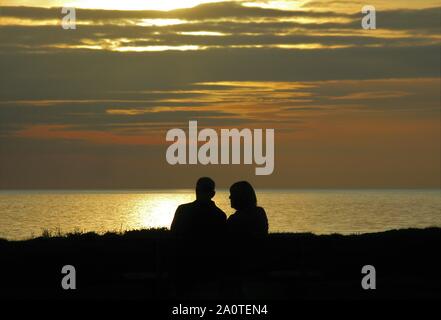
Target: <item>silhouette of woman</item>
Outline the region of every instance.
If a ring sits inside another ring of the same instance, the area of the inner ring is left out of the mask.
[[[230,188],[230,195],[231,207],[237,211],[227,219],[228,243],[227,245],[228,249],[226,253],[227,257],[226,265],[235,266],[232,268],[228,268],[229,277],[224,281],[226,295],[230,298],[240,298],[243,294],[244,283],[248,280],[254,280],[261,277],[261,271],[266,270],[266,263],[265,258],[268,257],[266,250],[266,237],[268,230],[268,222],[266,214],[263,208],[257,206],[257,200],[255,192],[252,186],[247,181],[241,181],[233,184]]]
[[[230,197],[231,207],[237,210],[234,214],[229,217],[227,221],[227,228],[229,235],[237,237],[256,237],[268,235],[268,222],[265,210],[261,207],[257,206],[257,198],[254,190],[250,183],[246,181],[241,181],[233,184],[230,188]]]

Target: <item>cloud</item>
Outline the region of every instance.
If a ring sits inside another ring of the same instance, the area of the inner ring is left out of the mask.
[[[378,11],[377,30],[365,31],[360,28],[361,13],[359,3],[340,1],[326,1],[329,6],[325,8],[311,2],[300,10],[280,10],[242,6],[238,3],[217,3],[166,12],[160,11],[77,10],[78,25],[76,30],[64,31],[59,24],[62,16],[60,8],[0,7],[0,121],[1,187],[74,187],[78,188],[168,186],[170,180],[194,181],[194,176],[218,173],[220,179],[244,175],[244,168],[170,168],[165,161],[165,132],[172,128],[186,128],[189,120],[198,120],[200,127],[276,128],[277,171],[264,186],[313,186],[392,186],[439,185],[439,124],[440,86],[439,7],[428,8],[419,1],[411,3],[409,9],[400,9],[389,1],[380,1],[387,7]],[[162,47],[164,52],[116,52],[123,47],[130,50]],[[181,46],[196,46],[194,51],[175,51]],[[169,22],[160,19],[180,19]],[[419,179],[409,177],[410,172]],[[221,34],[215,36],[203,32]]]
[[[65,31],[57,23],[46,25],[32,25],[31,21],[24,25],[8,24],[0,26],[0,48],[5,52],[46,52],[93,49],[114,51],[185,50],[191,50],[225,47],[266,47],[283,46],[287,48],[326,48],[376,46],[423,46],[439,43],[440,7],[408,10],[400,9],[382,11],[378,13],[378,29],[370,32],[363,31],[360,26],[361,13],[344,14],[344,20],[334,20],[342,17],[342,13],[328,12],[276,10],[242,6],[238,3],[225,2],[200,5],[194,8],[174,10],[169,12],[157,11],[135,11],[85,10],[83,15],[78,14],[80,24],[76,30]],[[2,17],[38,19],[58,19],[53,9],[26,7],[2,7]],[[144,26],[143,21],[148,18],[155,19],[183,19],[180,24]],[[285,20],[283,19],[307,18],[310,20]],[[200,34],[184,34],[195,31]],[[219,35],[204,34],[210,32]],[[195,19],[190,21],[184,19]]]
[[[34,138],[86,139],[90,137],[93,142],[110,142],[118,136],[118,141],[138,144],[149,142],[141,135],[156,136],[172,127],[186,126],[188,120],[197,119],[205,126],[216,127],[269,125],[285,130],[296,130],[311,119],[325,117],[330,114],[341,114],[344,118],[350,113],[382,112],[402,117],[431,117],[439,114],[439,78],[423,79],[351,80],[299,82],[243,82],[239,81],[229,82],[196,83],[188,86],[193,105],[183,106],[182,101],[188,102],[188,98],[183,94],[176,96],[173,89],[168,93],[175,98],[169,106],[154,106],[164,104],[163,99],[167,94],[167,90],[163,90],[158,100],[151,99],[144,102],[140,100],[125,103],[106,101],[48,101],[41,103],[30,101],[10,101],[0,103],[0,126],[4,135]],[[196,90],[201,93],[195,97],[191,92]]]
[[[143,10],[108,10],[86,9],[76,9],[77,19],[105,21],[103,20],[144,19],[182,19],[191,21],[196,20],[218,19],[229,18],[270,18],[293,17],[344,17],[348,16],[348,14],[333,12],[318,12],[306,10],[299,10],[295,11],[287,10],[266,9],[257,7],[251,7],[243,6],[237,2],[220,2],[212,3],[202,4],[192,8],[178,9],[167,11]],[[61,8],[16,7],[4,6],[1,9],[1,16],[8,17],[34,19],[58,19],[62,17]]]
[[[440,47],[435,46],[385,47],[309,50],[289,50],[269,48],[231,49],[214,49],[205,51],[124,53],[107,52],[85,50],[73,51],[56,51],[48,54],[30,53],[2,52],[0,61],[1,80],[0,95],[2,101],[17,100],[29,100],[110,99],[124,99],[131,95],[120,96],[119,92],[124,91],[137,92],[145,90],[162,90],[172,88],[186,90],[189,84],[200,82],[235,81],[306,81],[350,79],[438,77],[440,68]]]
[[[289,10],[278,10],[243,6],[237,2],[222,2],[202,4],[193,8],[181,9],[166,11],[159,11],[149,10],[145,11],[81,9],[77,9],[77,23],[87,22],[94,24],[116,24],[121,25],[137,23],[145,19],[180,19],[183,23],[190,22],[217,22],[218,25],[227,27],[229,23],[237,24],[245,22],[255,26],[261,23],[267,28],[271,25],[267,23],[279,23],[284,19],[285,26],[297,26],[293,22],[286,24],[286,19],[308,18],[317,20],[301,21],[306,29],[317,27],[326,28],[335,26],[340,28],[353,27],[360,29],[361,14],[359,10],[345,13],[339,11]],[[379,28],[398,30],[410,30],[417,29],[439,31],[440,6],[419,9],[398,9],[378,10],[377,15]],[[38,20],[51,20],[60,21],[63,16],[60,8],[16,7],[10,7],[2,6],[0,10],[0,17],[7,18]],[[320,24],[321,19],[346,19],[334,24]],[[316,6],[318,3],[309,3],[309,6]],[[255,18],[262,20],[256,22]]]
[[[382,28],[398,30],[421,30],[438,34],[440,30],[441,12],[441,7],[430,8],[417,10],[404,9],[400,10],[384,11],[379,11],[377,14],[378,28]]]
[[[138,48],[150,48],[161,47],[179,48],[185,46],[190,46],[204,48],[217,47],[254,46],[302,45],[307,48],[311,43],[322,47],[343,46],[408,46],[434,44],[438,43],[437,37],[411,37],[407,36],[383,37],[379,34],[346,34],[338,35],[293,33],[283,34],[271,33],[251,34],[247,33],[235,34],[226,34],[225,36],[193,35],[175,33],[164,31],[159,34],[153,30],[149,30],[143,27],[106,27],[82,26],[80,30],[68,34],[60,28],[51,26],[43,26],[33,27],[21,26],[19,27],[3,27],[0,37],[2,47],[4,51],[34,52],[47,52],[59,50],[75,50],[80,48],[95,47],[104,50],[117,51],[123,48],[134,51]]]

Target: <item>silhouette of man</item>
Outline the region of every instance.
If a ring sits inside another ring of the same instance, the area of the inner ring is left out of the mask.
[[[207,177],[203,177],[198,180],[196,186],[196,201],[181,205],[177,209],[171,227],[171,232],[176,236],[175,251],[172,257],[173,261],[173,268],[172,270],[177,296],[187,296],[187,291],[192,292],[192,288],[198,284],[203,283],[208,279],[215,279],[222,265],[222,259],[219,258],[222,251],[222,238],[226,231],[226,214],[216,206],[212,199],[215,194],[215,184],[213,180]]]
[[[171,227],[171,231],[176,235],[180,237],[210,237],[214,238],[224,233],[226,226],[226,214],[219,208],[215,204],[211,199],[215,196],[215,183],[211,178],[203,177],[196,182],[196,200],[193,202],[181,205],[177,208]]]

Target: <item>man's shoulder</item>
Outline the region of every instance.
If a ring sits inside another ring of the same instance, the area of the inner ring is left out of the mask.
[[[256,212],[260,214],[261,215],[266,216],[266,212],[264,208],[259,206],[256,207]]]
[[[182,211],[184,212],[189,210],[193,208],[194,208],[195,204],[195,202],[192,202],[188,203],[182,204],[178,206],[177,211]]]
[[[217,214],[221,217],[226,219],[226,213],[215,204],[214,205],[215,209]]]

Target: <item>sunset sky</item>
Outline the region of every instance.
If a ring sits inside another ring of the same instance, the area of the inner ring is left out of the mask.
[[[260,188],[439,188],[441,177],[440,72],[441,8],[439,0],[407,0],[337,1],[315,0],[283,1],[201,1],[197,0],[153,1],[73,1],[24,1],[0,0],[0,189],[68,189],[179,188],[190,187],[199,176],[212,176],[221,188],[246,178]],[[201,165],[171,166],[166,161],[166,131],[173,128],[187,129],[189,120],[197,120],[200,128],[275,128],[275,170],[271,176],[254,176],[255,165],[205,166]],[[361,29],[361,8],[368,4],[377,8],[377,30]],[[77,30],[64,30],[61,26],[61,6],[77,7]]]

